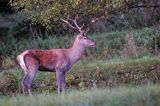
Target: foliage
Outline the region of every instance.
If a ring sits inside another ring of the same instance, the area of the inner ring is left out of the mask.
[[[31,19],[33,23],[37,23],[50,29],[53,28],[56,30],[56,28],[61,28],[60,20],[61,18],[65,18],[69,15],[71,17],[75,17],[76,14],[80,17],[79,20],[84,23],[88,26],[97,20],[102,19],[100,18],[105,17],[105,23],[108,22],[107,24],[108,26],[108,23],[112,23],[116,29],[119,29],[132,27],[136,27],[148,25],[152,25],[159,21],[159,16],[158,14],[160,5],[158,1],[154,1],[154,2],[150,1],[150,0],[146,2],[145,0],[101,0],[99,1],[95,0],[89,1],[91,0],[55,0],[57,1],[49,0],[16,0],[11,3],[13,7],[18,9],[20,8],[24,8],[24,12],[25,11],[30,14],[29,20],[30,19]],[[149,8],[148,12],[149,13],[145,13],[146,9],[144,8]],[[143,15],[148,14],[148,16]],[[149,11],[154,11],[152,12]]]
[[[21,11],[13,14],[7,15],[9,14],[0,14],[0,28],[2,31],[1,30],[0,34],[2,34],[2,37],[0,38],[6,37],[7,35],[7,37],[11,35],[13,36],[15,35],[19,35],[21,33],[26,31],[26,27],[28,26],[24,26],[28,24],[24,23],[27,21],[28,17],[29,17],[27,13],[23,11]]]
[[[3,94],[4,95],[11,94],[14,93],[12,94],[20,92],[21,84],[21,79],[22,78],[18,77],[23,75],[20,73],[19,73],[4,72],[0,74],[2,75],[0,78],[0,86],[1,92],[0,91],[1,96]]]
[[[109,59],[113,58],[117,56],[123,56],[123,48],[125,47],[124,45],[126,44],[125,39],[126,35],[131,34],[133,35],[134,40],[135,44],[138,48],[137,52],[138,50],[137,56],[146,55],[147,55],[155,51],[155,47],[157,47],[158,50],[160,46],[157,40],[159,40],[157,38],[159,37],[159,29],[158,29],[155,27],[149,27],[151,28],[146,28],[134,30],[117,31],[105,33],[89,34],[90,35],[87,35],[96,40],[97,44],[97,45],[96,49],[90,49],[92,48],[87,49],[87,55],[88,59],[96,58],[97,59]],[[11,57],[13,58],[21,52],[27,49],[42,49],[61,48],[69,48],[72,44],[74,40],[74,37],[70,35],[69,37],[67,36],[58,37],[52,36],[48,34],[44,34],[46,35],[40,35],[34,38],[32,37],[27,38],[29,39],[17,39],[10,35],[10,36],[3,38],[3,42],[0,42],[1,46],[0,49],[0,53],[3,59],[4,59],[7,57]],[[155,38],[157,39],[156,42],[155,43]]]
[[[40,23],[40,24],[49,28],[54,25],[57,24],[57,20],[58,21],[62,18],[64,18],[68,16],[69,15],[73,17],[73,16],[78,15],[81,17],[90,17],[94,18],[94,17],[107,15],[116,10],[126,7],[131,4],[136,3],[136,0],[125,1],[123,0],[111,0],[113,1],[107,0],[103,0],[99,1],[95,0],[89,1],[91,0],[55,0],[57,1],[49,0],[16,0],[12,2],[12,6],[19,9],[19,8],[23,8],[30,14],[30,18],[33,22],[34,23]]]

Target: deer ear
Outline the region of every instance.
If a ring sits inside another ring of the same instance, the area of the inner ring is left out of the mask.
[[[83,36],[86,36],[87,34],[87,32],[85,32],[84,31]]]
[[[78,38],[81,39],[83,38],[84,34],[84,32],[80,32],[78,35]]]
[[[81,36],[86,36],[86,32],[84,30],[82,33],[81,31]]]

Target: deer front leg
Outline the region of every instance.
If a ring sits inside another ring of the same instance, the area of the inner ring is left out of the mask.
[[[62,82],[61,84],[62,88],[62,92],[65,93],[65,88],[66,84],[65,79],[65,73],[63,73]]]
[[[58,95],[62,94],[61,93],[62,87],[62,80],[64,76],[63,72],[60,71],[62,70],[56,70],[56,79],[57,87]]]

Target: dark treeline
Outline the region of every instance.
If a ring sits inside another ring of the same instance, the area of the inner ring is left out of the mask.
[[[86,29],[90,28],[90,32],[100,32],[116,30],[120,30],[128,28],[137,28],[156,25],[159,23],[160,17],[160,0],[103,0],[99,1],[95,0],[91,1],[87,0],[74,0],[76,1],[70,0],[58,0],[54,1],[50,0],[39,1],[35,0],[13,0],[12,2],[8,0],[0,0],[0,13],[1,11],[0,20],[1,24],[0,27],[1,31],[1,35],[8,33],[16,36],[23,36],[18,34],[20,33],[24,35],[31,35],[47,32],[56,35],[63,35],[67,32],[72,33],[74,32],[59,19],[64,18],[66,19],[68,15],[72,18],[78,15],[79,17],[79,23],[85,23]]]

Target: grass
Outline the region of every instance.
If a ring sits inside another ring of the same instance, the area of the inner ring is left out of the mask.
[[[112,68],[118,65],[123,65],[121,66],[129,67],[131,65],[137,64],[141,65],[145,64],[143,65],[148,64],[159,64],[160,62],[160,56],[144,56],[140,58],[133,58],[135,59],[122,57],[121,58],[106,60],[105,59],[97,60],[96,59],[91,61],[85,60],[83,60],[79,62],[76,64],[75,65],[71,70],[74,70],[70,72],[74,72],[76,73],[80,71],[86,71],[86,69],[98,69],[96,68],[104,69],[103,72],[104,70],[109,71],[117,71],[115,70],[109,70],[107,69]]]
[[[92,87],[93,85],[93,81],[96,81],[96,86],[99,88],[111,87],[115,87],[123,85],[128,85],[132,86],[139,85],[145,85],[149,83],[159,83],[160,78],[159,67],[160,61],[160,57],[158,56],[144,56],[144,57],[136,59],[127,58],[107,60],[94,60],[89,62],[88,60],[79,61],[78,63],[74,65],[72,69],[67,73],[66,78],[67,85],[68,89],[72,88],[79,89],[88,89]],[[22,75],[22,70],[18,68],[19,69],[13,69],[6,71],[0,73],[0,94],[5,95],[14,95],[20,93],[21,93],[21,81],[23,74]],[[45,72],[38,72],[34,81],[33,82],[33,91],[36,93],[40,93],[44,92],[48,93],[55,92],[56,88],[56,84],[55,73]],[[83,83],[83,85],[79,86],[79,85]]]
[[[21,95],[9,97],[10,96],[0,97],[0,106],[52,106],[50,105],[55,106],[156,106],[160,105],[160,86],[158,85],[145,85],[147,86],[129,87],[121,87],[110,89],[104,88],[106,89],[94,89],[83,91],[77,91],[67,92],[64,96],[64,94],[59,96],[56,94],[39,94],[31,96],[21,96]]]

